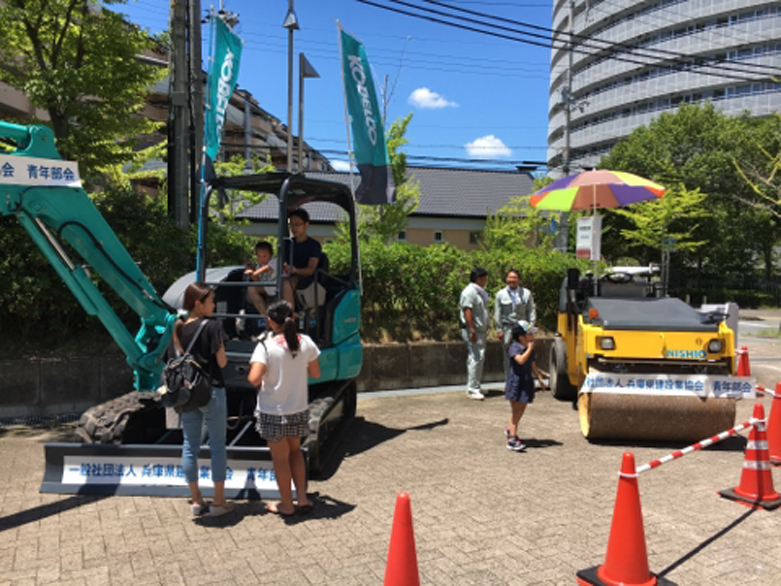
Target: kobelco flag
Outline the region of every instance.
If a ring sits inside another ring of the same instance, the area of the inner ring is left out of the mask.
[[[368,205],[377,205],[389,203],[395,200],[395,189],[374,82],[362,43],[340,29],[342,49],[344,87],[348,111],[352,119],[351,125],[354,144],[354,155],[362,181],[355,193],[357,202]]]
[[[232,32],[226,23],[220,18],[212,18],[216,23],[213,61],[208,79],[208,102],[205,114],[205,153],[214,161],[218,153],[223,130],[228,103],[236,84],[239,70],[239,65],[242,49],[242,40]]]

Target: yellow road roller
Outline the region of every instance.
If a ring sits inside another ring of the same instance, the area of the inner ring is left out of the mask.
[[[727,314],[720,312],[699,312],[679,299],[658,296],[657,285],[639,271],[615,272],[597,278],[588,273],[583,279],[577,269],[571,269],[562,285],[559,304],[557,333],[550,351],[550,386],[555,398],[564,401],[576,401],[582,434],[589,440],[616,439],[663,441],[695,441],[709,437],[734,426],[736,400],[755,397],[755,384],[751,378],[734,376],[737,367],[734,332],[726,325]]]

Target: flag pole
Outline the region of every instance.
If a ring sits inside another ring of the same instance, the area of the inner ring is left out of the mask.
[[[208,221],[208,209],[205,182],[206,152],[206,140],[204,140],[202,146],[199,190],[198,235],[196,261],[196,279],[199,283],[205,281],[205,247],[206,233]],[[214,60],[215,42],[215,21],[216,15],[212,6],[209,13],[210,33],[209,70],[211,73],[211,64]],[[211,110],[214,106],[211,102],[211,92],[207,92],[207,98],[205,102],[205,110]]]
[[[347,147],[349,162],[350,191],[352,196],[356,218],[356,225],[360,216],[360,208],[355,198],[355,192],[353,166],[353,153],[352,149],[350,127],[351,119],[349,114],[347,96],[346,91],[344,67],[344,58],[342,42],[342,28],[340,20],[336,20],[338,31],[340,58],[340,66],[342,77],[343,98],[344,106],[344,118],[346,127]],[[360,258],[360,242],[358,242],[358,273],[359,289],[362,296],[363,293],[362,272]]]

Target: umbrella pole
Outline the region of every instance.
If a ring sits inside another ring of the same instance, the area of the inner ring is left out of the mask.
[[[596,242],[596,223],[594,219],[596,215],[596,183],[592,187],[592,201],[593,205],[592,210],[592,230],[594,230],[594,239]],[[593,292],[594,296],[598,296],[598,285],[597,262],[596,258],[592,261],[593,263],[594,282],[593,287],[594,291]],[[599,237],[601,239],[601,233]]]

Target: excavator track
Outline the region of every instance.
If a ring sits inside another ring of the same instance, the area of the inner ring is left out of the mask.
[[[117,398],[91,408],[84,412],[79,420],[76,432],[83,443],[92,444],[153,443],[165,432],[165,412],[160,400],[160,395],[155,391],[133,391]]]

